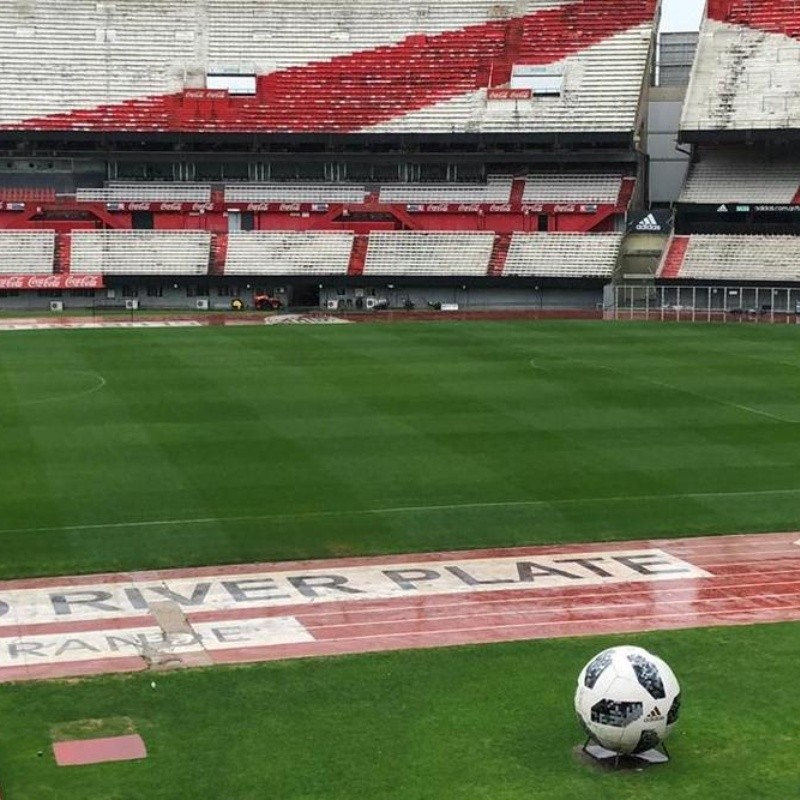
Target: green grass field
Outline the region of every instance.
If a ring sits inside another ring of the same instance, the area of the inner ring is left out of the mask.
[[[0,339],[0,577],[452,548],[794,529],[800,527],[800,330],[792,326],[672,326],[568,322],[4,333]],[[148,676],[0,687],[0,780],[9,800],[91,800],[183,798],[528,798],[638,797],[681,798],[793,797],[800,791],[793,731],[800,707],[791,679],[800,653],[797,624],[637,636],[670,661],[685,685],[686,709],[669,769],[623,776],[593,775],[571,761],[570,748],[580,737],[570,709],[573,681],[584,661],[609,641],[574,640],[407,653],[162,675],[154,692]],[[139,764],[57,771],[48,752],[51,728],[78,719],[130,716],[151,746],[151,759]],[[744,713],[755,684],[765,700]]]
[[[787,326],[673,327],[560,323],[468,324],[445,325],[350,326],[277,329],[132,330],[6,333],[0,350],[1,482],[0,523],[3,548],[2,577],[344,554],[382,553],[493,545],[793,528],[798,522],[800,448],[795,437],[800,416],[800,330]]]
[[[598,800],[660,800],[757,798],[761,800],[787,800],[798,796],[797,733],[800,700],[795,681],[798,652],[796,624],[662,633],[637,637],[637,642],[667,655],[684,685],[684,715],[670,743],[673,764],[643,773],[599,774],[575,762],[572,750],[582,739],[571,706],[575,678],[586,660],[610,642],[606,639],[575,639],[293,662],[234,669],[188,671],[156,676],[157,688],[151,690],[149,675],[52,684],[24,684],[0,688],[0,775],[8,800],[132,800],[143,797],[177,800],[211,797],[229,800],[295,799],[312,800]],[[147,741],[150,753],[148,761],[62,769],[56,767],[48,747],[52,730],[68,721],[127,716]]]

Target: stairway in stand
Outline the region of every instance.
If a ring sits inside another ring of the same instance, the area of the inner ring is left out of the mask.
[[[488,274],[491,277],[498,277],[502,276],[504,271],[507,257],[511,241],[511,234],[505,234],[496,236],[492,252]]]
[[[358,276],[363,274],[365,265],[368,246],[368,236],[364,235],[360,235],[355,237],[350,259],[348,271],[348,275],[353,276]]]
[[[65,274],[70,272],[71,266],[71,237],[69,233],[56,233],[55,250],[55,257],[54,272],[57,274]]]
[[[224,275],[227,257],[228,241],[228,234],[224,233],[218,233],[213,235],[210,253],[209,275]]]
[[[526,184],[525,178],[515,178],[512,183],[510,198],[510,202],[513,207],[517,207],[523,203],[523,201]]]
[[[690,239],[688,236],[675,236],[672,241],[662,269],[659,277],[664,278],[677,278],[681,271]]]

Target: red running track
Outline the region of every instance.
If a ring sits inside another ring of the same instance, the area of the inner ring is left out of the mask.
[[[800,620],[800,532],[553,547],[542,547],[241,566],[0,583],[0,602],[9,607],[0,619],[0,682],[148,669],[148,653],[128,647],[134,632],[146,629],[172,635],[149,602],[170,596],[188,628],[203,640],[173,653],[175,666],[206,665],[521,640]],[[527,583],[507,577],[533,568]],[[139,602],[123,609],[118,591]]]

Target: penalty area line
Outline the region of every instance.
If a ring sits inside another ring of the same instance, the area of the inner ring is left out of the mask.
[[[553,507],[589,504],[644,502],[689,499],[697,500],[748,497],[788,496],[800,494],[800,488],[726,492],[700,492],[559,499],[481,502],[419,506],[403,506],[368,509],[329,510],[289,513],[224,516],[80,524],[74,525],[0,529],[0,535],[146,528],[151,527],[172,527],[231,523],[344,517],[446,512],[450,511]]]
[[[662,381],[632,374],[603,363],[563,356],[554,358],[559,361],[577,363],[603,370],[619,376],[624,379],[654,386],[733,409],[782,423],[797,424],[798,420],[786,417],[761,409],[727,400],[718,398],[699,392],[687,389]],[[535,359],[529,359],[529,366],[538,371],[550,373],[552,371]]]

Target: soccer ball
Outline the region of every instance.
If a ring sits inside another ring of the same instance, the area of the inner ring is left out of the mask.
[[[603,747],[616,753],[625,755],[641,753],[657,746],[670,734],[678,718],[681,700],[679,684],[670,667],[661,659],[638,647],[622,646],[605,650],[592,659],[580,673],[575,698],[575,710],[587,734]]]

